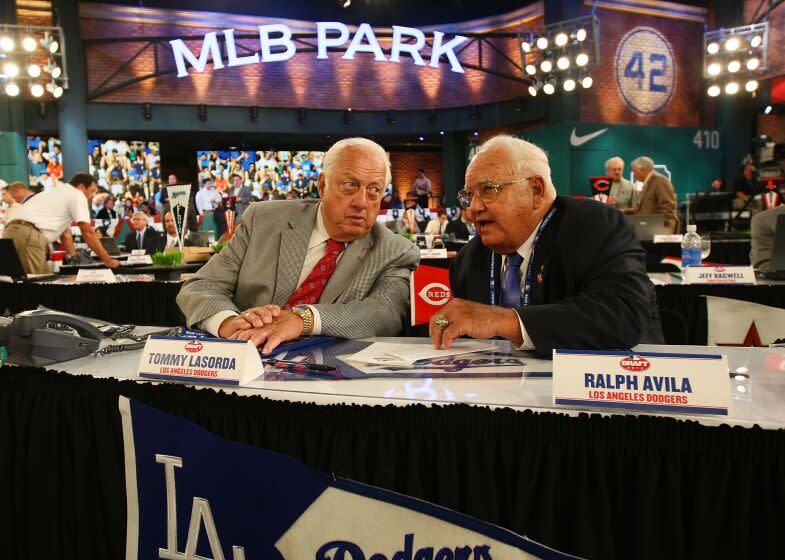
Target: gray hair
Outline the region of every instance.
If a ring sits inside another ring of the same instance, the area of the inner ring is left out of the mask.
[[[139,215],[145,218],[146,221],[147,219],[147,215],[143,212],[140,211],[136,211],[132,214],[132,218],[138,215]]]
[[[631,168],[643,171],[650,171],[654,169],[654,161],[650,158],[645,156],[641,156],[631,161]]]
[[[391,179],[391,174],[390,163],[384,148],[375,142],[369,139],[360,137],[353,137],[341,140],[332,145],[325,154],[323,161],[323,166],[326,179],[329,174],[331,174],[341,152],[345,149],[350,148],[360,149],[374,154],[380,156],[385,163],[385,182],[384,187],[390,183]]]
[[[525,140],[508,135],[498,135],[484,143],[480,149],[476,152],[475,157],[483,152],[496,149],[500,149],[507,153],[511,160],[515,162],[518,174],[524,177],[538,176],[542,177],[545,187],[545,192],[554,195],[556,191],[551,178],[551,171],[546,153],[538,146]]]
[[[606,173],[609,168],[609,167],[615,163],[619,163],[622,167],[623,169],[624,165],[624,161],[621,157],[615,156],[610,158],[605,162],[605,167]]]

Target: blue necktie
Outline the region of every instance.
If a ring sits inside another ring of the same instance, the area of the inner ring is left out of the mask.
[[[515,252],[506,256],[506,269],[503,280],[502,285],[501,306],[508,308],[520,307],[521,297],[520,272],[520,267],[523,261],[523,257],[519,253]]]
[[[143,240],[143,236],[142,232],[138,232],[137,235],[137,247],[138,249],[142,249],[143,248],[142,244]]]

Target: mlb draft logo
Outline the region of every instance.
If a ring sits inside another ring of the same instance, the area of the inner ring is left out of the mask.
[[[428,323],[434,313],[445,306],[452,298],[452,293],[449,283],[449,269],[420,265],[412,274],[410,285],[411,322],[412,326]]]
[[[195,353],[200,352],[203,348],[203,343],[198,340],[194,340],[189,342],[185,346],[185,350],[190,353]]]
[[[622,359],[619,365],[624,369],[629,371],[638,372],[647,370],[650,366],[649,360],[638,355],[633,355],[628,358]]]

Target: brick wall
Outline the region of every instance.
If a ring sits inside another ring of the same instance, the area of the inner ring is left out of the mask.
[[[397,110],[461,106],[499,101],[526,94],[527,84],[466,68],[464,74],[452,72],[445,60],[438,68],[416,66],[408,56],[402,56],[400,63],[376,62],[370,53],[358,53],[353,60],[342,60],[342,53],[328,53],[328,59],[317,61],[315,52],[300,52],[304,45],[299,45],[297,55],[284,62],[261,63],[213,71],[210,64],[202,74],[192,73],[180,79],[173,73],[150,79],[98,97],[95,101],[108,102],[188,103],[193,104],[280,107],[304,107],[330,109]],[[81,30],[83,38],[158,36],[201,36],[212,29],[159,24],[101,20],[82,17]],[[145,44],[130,42],[124,43],[89,45],[86,51],[89,90],[93,90]],[[150,73],[154,70],[153,50],[151,46],[107,85],[111,85]],[[501,55],[486,45],[483,49],[483,63],[494,69],[520,76],[520,72]],[[495,39],[494,44],[512,60],[520,61],[516,39]],[[173,56],[167,42],[158,47],[162,67],[174,68]],[[480,53],[475,42],[460,55],[461,60],[477,63]],[[243,55],[240,45],[259,51],[259,40],[237,40],[238,54]],[[200,53],[201,41],[186,42],[193,52]],[[427,46],[421,51],[428,64],[431,52]],[[379,37],[382,48],[389,48],[390,40]]]
[[[701,113],[696,109],[701,106],[703,95],[702,64],[702,24],[610,10],[598,9],[598,15],[601,21],[601,35],[600,64],[592,69],[594,86],[589,90],[582,92],[581,120],[588,122],[622,123],[629,124],[697,127],[701,125]],[[676,70],[676,84],[670,101],[659,111],[648,116],[635,111],[626,104],[617,84],[614,61],[618,45],[626,33],[639,26],[652,27],[664,36],[670,44],[673,53]]]
[[[390,156],[393,187],[403,199],[409,192],[420,168],[424,169],[427,177],[431,180],[434,196],[441,196],[444,191],[442,167],[443,161],[443,152],[429,152],[391,151]]]

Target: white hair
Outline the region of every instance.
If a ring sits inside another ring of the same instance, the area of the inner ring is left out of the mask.
[[[545,193],[555,194],[555,188],[551,179],[551,172],[547,155],[544,150],[532,143],[509,135],[498,135],[484,143],[480,149],[476,152],[475,157],[483,152],[500,149],[507,153],[510,158],[516,165],[516,171],[522,178],[536,176],[542,177],[545,187]]]
[[[137,216],[138,215],[139,215],[145,218],[146,221],[147,219],[147,215],[143,212],[139,211],[135,211],[132,215],[132,218]]]
[[[615,156],[610,158],[605,162],[605,167],[606,173],[609,168],[609,167],[615,163],[616,163],[620,164],[623,169],[624,165],[624,161],[621,157]]]
[[[654,169],[654,161],[650,158],[645,156],[641,156],[631,161],[631,168],[643,171],[649,171]]]
[[[325,154],[323,161],[323,167],[325,175],[325,179],[331,174],[341,152],[345,149],[352,148],[364,150],[380,157],[385,163],[385,183],[383,187],[390,183],[391,177],[390,163],[384,148],[375,142],[369,139],[360,137],[353,137],[341,140],[332,145]]]

